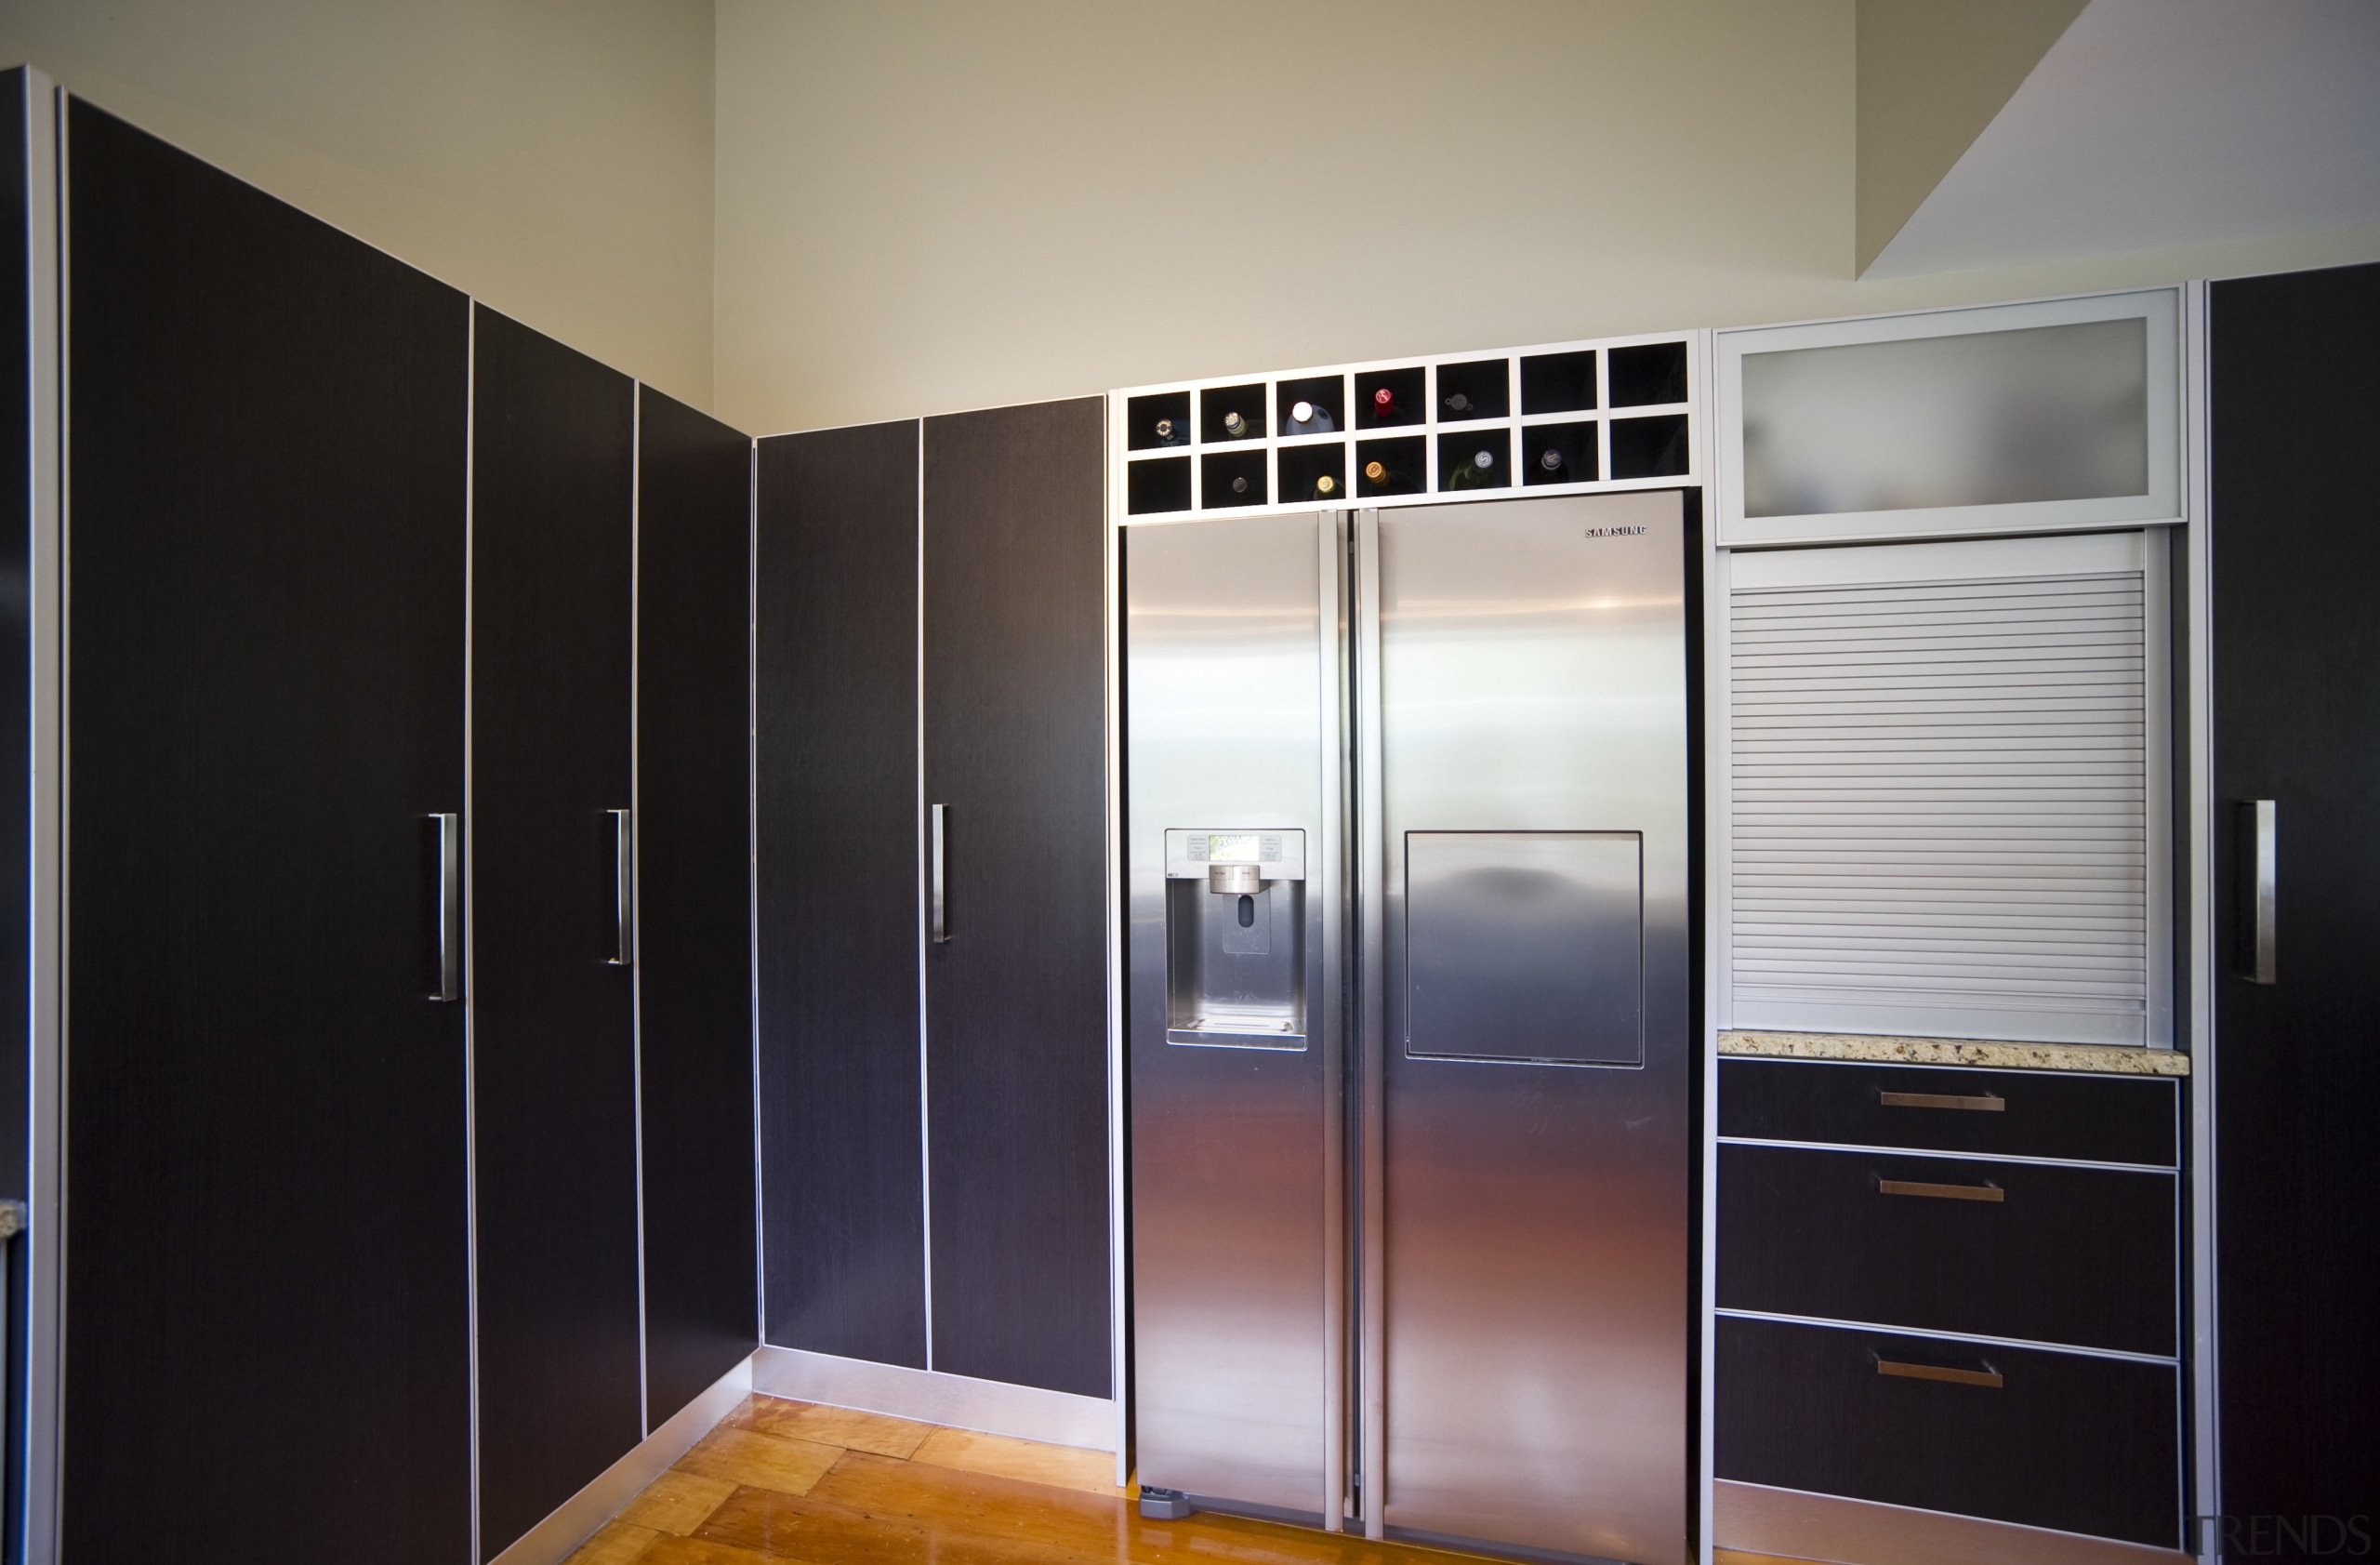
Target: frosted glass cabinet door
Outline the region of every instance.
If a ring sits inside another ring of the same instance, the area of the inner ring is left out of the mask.
[[[1719,335],[1722,544],[2063,528],[2171,519],[2178,514],[2177,293],[2168,290]]]

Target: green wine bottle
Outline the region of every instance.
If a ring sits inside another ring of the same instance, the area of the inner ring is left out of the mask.
[[[1446,487],[1449,489],[1469,489],[1497,486],[1499,481],[1494,471],[1498,460],[1493,450],[1483,448],[1474,452],[1469,459],[1454,468],[1447,476]]]

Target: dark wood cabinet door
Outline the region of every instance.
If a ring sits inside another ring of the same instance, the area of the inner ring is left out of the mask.
[[[648,388],[641,388],[638,534],[636,947],[642,1147],[647,1424],[655,1427],[749,1354],[758,1342],[749,839],[749,597],[751,444],[747,437]]]
[[[471,915],[482,1555],[492,1558],[642,1439],[632,968],[620,962],[615,822],[610,812],[631,808],[633,383],[627,378],[483,307],[476,312],[473,427]]]
[[[2373,1266],[2372,1197],[2380,1185],[2380,1142],[2368,1124],[2380,1093],[2380,991],[2371,979],[2380,908],[2380,500],[2370,457],[2380,407],[2380,265],[2215,283],[2211,289],[2211,509],[2215,854],[2215,1148],[2222,1512],[2241,1519],[2370,1513],[2380,1466],[2379,1274]],[[2247,933],[2235,910],[2241,870],[2233,812],[2254,799],[2277,802],[2277,983],[2253,984],[2233,969]]]
[[[86,1561],[140,1558],[169,1537],[193,1560],[459,1562],[470,1554],[465,1007],[428,999],[423,817],[463,809],[469,307],[462,295],[80,102],[69,112],[71,333],[68,1076],[62,1557]]]
[[[917,423],[905,421],[762,439],[758,445],[756,641],[758,1001],[767,1341],[784,1346],[925,1368],[919,973]]]
[[[926,419],[923,521],[924,764],[926,803],[945,806],[945,940],[927,948],[927,1018],[935,1370],[1098,1397],[1110,1395],[1105,909],[1103,402],[1093,397]]]

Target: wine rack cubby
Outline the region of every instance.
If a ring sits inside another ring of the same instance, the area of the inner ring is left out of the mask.
[[[1695,337],[1677,334],[1581,342],[1228,378],[1127,390],[1115,394],[1118,501],[1127,520],[1183,519],[1223,511],[1436,503],[1526,489],[1532,494],[1672,486],[1700,482],[1701,367]]]

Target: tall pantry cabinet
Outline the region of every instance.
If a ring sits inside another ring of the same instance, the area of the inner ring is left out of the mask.
[[[19,1007],[5,1197],[28,1199],[36,1246],[14,1240],[10,1533],[35,1558],[131,1558],[168,1535],[193,1558],[375,1561],[492,1559],[733,1368],[757,1342],[747,833],[749,441],[101,112],[14,73],[17,256],[63,258],[55,293],[28,267],[7,279],[26,306],[10,462],[62,448],[63,504],[16,512],[11,657],[32,656],[31,701],[8,722],[32,756],[31,863],[12,866],[33,952],[56,951],[61,996]],[[25,220],[56,179],[63,232]]]
[[[1091,398],[766,438],[759,443],[756,706],[759,1014],[769,1342],[777,1346],[1101,1399],[1111,1398],[1104,878],[1103,401]]]

